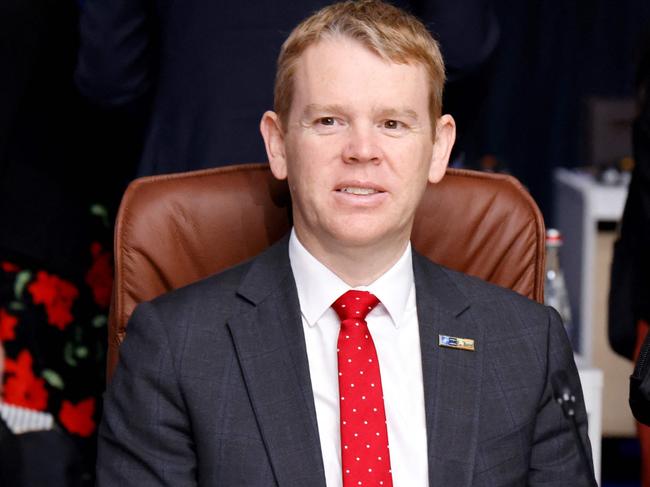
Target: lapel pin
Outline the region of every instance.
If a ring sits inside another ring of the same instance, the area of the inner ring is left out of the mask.
[[[464,350],[471,351],[475,351],[475,344],[473,339],[455,337],[444,335],[439,335],[439,346],[444,347]]]

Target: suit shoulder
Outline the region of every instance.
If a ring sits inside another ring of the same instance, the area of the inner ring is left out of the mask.
[[[201,309],[207,312],[215,313],[217,315],[226,314],[237,300],[237,290],[239,286],[251,265],[251,260],[178,288],[161,295],[148,302],[164,316],[173,316],[177,313],[185,314],[192,310]]]
[[[260,302],[278,286],[288,284],[287,278],[291,273],[288,251],[288,235],[256,256],[239,264],[158,297],[149,303],[166,315],[171,312],[172,319],[179,312],[194,314],[205,319],[209,316],[211,321],[227,318],[237,312],[242,312]]]
[[[523,305],[538,306],[544,306],[537,302],[511,289],[486,281],[483,279],[444,267],[440,266],[442,271],[454,282],[462,293],[469,299],[476,303],[488,300],[499,299],[511,299]]]
[[[440,266],[441,271],[451,281],[458,292],[465,298],[473,313],[491,322],[490,327],[492,333],[498,334],[498,330],[502,330],[507,335],[524,330],[530,331],[531,327],[538,328],[540,332],[546,329],[552,315],[557,313],[545,305],[520,294],[512,290],[486,281],[477,277],[472,276]]]

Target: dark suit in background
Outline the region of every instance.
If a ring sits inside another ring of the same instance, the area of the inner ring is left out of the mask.
[[[326,0],[233,2],[229,1],[187,0],[180,2],[165,0],[85,0],[82,5],[81,28],[81,47],[76,77],[81,92],[95,102],[113,107],[124,106],[139,102],[149,118],[145,144],[138,173],[142,175],[175,172],[238,163],[266,161],[266,155],[259,133],[259,124],[262,113],[273,106],[272,91],[276,61],[281,44],[299,21],[331,2]],[[446,103],[446,109],[459,119],[459,131],[463,131],[475,117],[482,79],[476,75],[494,50],[498,37],[498,27],[491,0],[467,0],[459,3],[436,0],[398,0],[393,3],[417,14],[439,38],[450,78],[452,96]],[[462,93],[454,89],[456,81]]]
[[[0,417],[0,487],[82,487],[86,485],[91,485],[90,479],[84,477],[82,463],[76,446],[70,438],[58,429],[42,431],[35,431],[14,435],[9,429]]]
[[[642,424],[637,423],[637,431],[641,446],[642,466],[642,487],[650,487],[650,432],[648,412],[650,405],[650,386],[647,378],[648,374],[647,359],[649,346],[646,340],[645,351],[640,351],[650,324],[650,229],[650,35],[647,35],[642,47],[642,54],[637,72],[637,94],[638,110],[633,127],[633,148],[635,162],[621,225],[619,239],[615,242],[611,274],[609,301],[609,341],[615,351],[624,356],[638,362],[634,372],[630,378],[630,405],[635,416]]]
[[[16,437],[9,429],[1,417],[0,419],[0,485],[5,486],[21,486],[21,473],[22,467],[18,441]]]
[[[639,67],[639,77],[637,89],[638,113],[633,125],[632,139],[635,164],[632,174],[620,229],[620,236],[614,245],[614,256],[612,264],[609,301],[609,340],[612,347],[617,353],[632,360],[638,352],[643,337],[637,337],[637,322],[650,323],[650,245],[650,35],[648,37],[645,55]]]
[[[298,297],[288,257],[287,239],[282,240],[252,261],[139,306],[132,317],[109,392],[99,440],[98,486],[268,486],[325,487],[325,479]],[[578,397],[577,418],[583,440],[588,445],[585,413],[572,352],[560,319],[554,311],[507,290],[435,265],[415,252],[413,262],[422,358],[430,486],[456,487],[533,486],[575,487],[587,485],[572,430],[553,398],[550,382],[556,371],[565,370]],[[472,338],[476,341],[476,352],[438,347],[438,334]]]

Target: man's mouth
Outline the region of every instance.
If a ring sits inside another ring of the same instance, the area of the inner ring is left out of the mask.
[[[381,192],[373,188],[353,187],[344,187],[337,190],[337,191],[356,195],[369,195]]]

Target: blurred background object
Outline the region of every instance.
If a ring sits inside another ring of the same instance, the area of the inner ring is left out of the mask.
[[[638,67],[636,100],[637,106],[633,127],[632,147],[635,161],[618,238],[615,243],[611,272],[611,281],[609,299],[609,336],[611,345],[617,353],[638,362],[638,366],[631,378],[631,385],[638,385],[636,374],[646,370],[647,350],[641,355],[641,347],[646,338],[650,321],[650,55],[650,34],[642,43],[642,53]],[[642,474],[642,483],[644,487],[650,486],[650,426],[637,422],[637,429],[640,442],[643,465]],[[640,412],[637,412],[637,417],[646,416]],[[650,409],[650,400],[645,406]]]
[[[544,302],[547,306],[551,306],[558,311],[569,336],[572,337],[572,320],[570,302],[566,286],[560,258],[561,249],[563,244],[563,237],[557,229],[549,228],[546,231],[546,262],[544,292]]]
[[[138,175],[176,172],[241,163],[266,161],[266,155],[258,129],[262,113],[272,108],[275,64],[282,43],[293,27],[314,11],[332,2],[325,0],[313,0],[298,2],[271,0],[252,2],[217,2],[205,0],[187,0],[183,2],[128,0],[86,0],[82,3],[81,42],[76,78],[80,91],[96,104],[109,107],[139,106],[146,114],[147,125],[144,147],[138,166]],[[489,65],[499,40],[499,23],[494,10],[493,0],[465,0],[459,4],[439,0],[395,0],[395,4],[412,12],[423,20],[440,42],[449,79],[445,104],[459,120],[459,147],[464,144],[479,105],[485,100]]]

